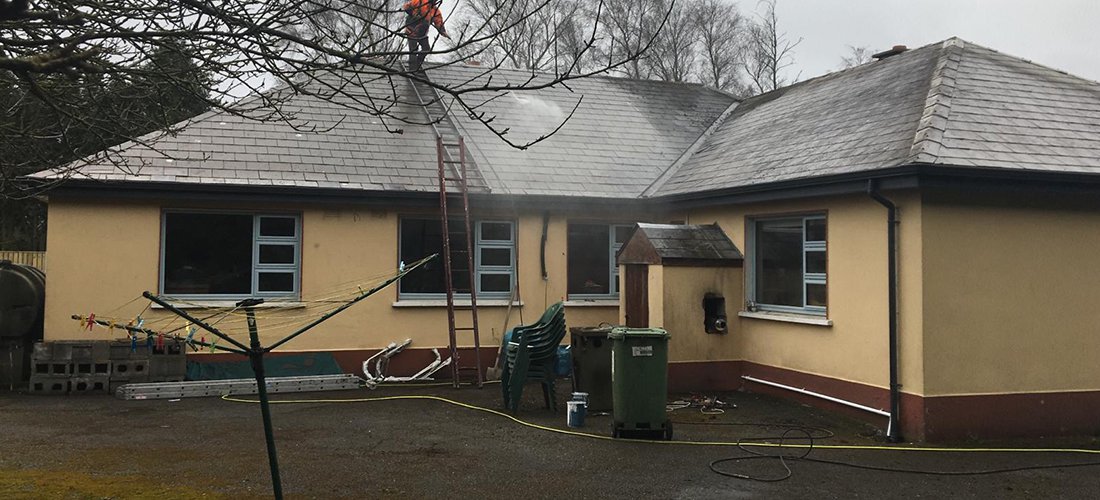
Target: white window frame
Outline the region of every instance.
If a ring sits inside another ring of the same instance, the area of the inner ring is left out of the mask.
[[[621,228],[633,228],[634,224],[602,224],[597,222],[571,221],[566,224],[568,225],[576,224],[581,225],[603,225],[607,227],[608,235],[609,282],[608,293],[600,294],[568,294],[568,299],[573,300],[590,300],[611,299],[618,298],[620,293],[619,286],[619,267],[616,263],[616,255],[624,243],[617,243],[615,240],[616,229]],[[567,282],[568,280],[568,269],[567,271]]]
[[[225,210],[202,210],[172,209],[162,211],[160,233],[160,252],[158,276],[158,291],[160,295],[176,298],[183,298],[197,300],[232,300],[250,298],[298,299],[300,295],[302,222],[300,214],[295,213],[253,212]],[[248,294],[165,294],[165,270],[167,219],[169,214],[245,215],[253,217],[252,234],[251,290]],[[292,273],[292,291],[263,292],[259,291],[259,275],[263,272],[283,272]],[[261,244],[293,246],[293,264],[260,264],[260,248]],[[260,236],[261,218],[290,218],[294,220],[294,237]]]
[[[510,299],[516,286],[516,222],[511,220],[485,219],[487,220],[471,220],[474,231],[473,239],[474,265],[474,281],[472,285],[476,291],[478,299]],[[482,265],[482,249],[505,248],[510,250],[510,263],[506,266]],[[509,291],[484,292],[481,288],[481,278],[483,274],[488,275],[497,274],[502,275],[509,274]],[[509,235],[509,240],[484,240],[483,235],[483,224],[507,224],[510,230]],[[419,293],[401,292],[398,285],[398,300],[431,300],[445,298],[447,292],[433,293]],[[399,218],[398,236],[398,259],[400,259],[404,243],[401,239],[402,230],[401,225],[406,221],[416,220],[440,223],[439,219],[434,219],[423,217],[410,216]],[[469,299],[470,293],[455,293],[455,297]],[[443,259],[442,253],[438,258]],[[457,249],[452,248],[452,253]],[[461,225],[461,219],[457,219]]]
[[[478,297],[494,298],[499,297],[510,298],[515,286],[516,238],[515,224],[510,221],[490,220],[477,220],[476,225],[476,238],[474,244],[475,260],[474,265],[475,273],[474,278],[476,282],[474,286]],[[508,249],[510,255],[509,264],[505,266],[498,266],[486,265],[482,263],[482,252],[486,249]],[[482,290],[482,275],[509,275],[509,291],[496,291],[486,292]],[[483,235],[483,228],[485,224],[507,224],[509,228],[509,240],[484,240]]]
[[[813,252],[824,252],[827,258],[828,222],[826,214],[816,212],[815,214],[774,216],[749,218],[746,233],[747,247],[751,257],[746,268],[746,302],[750,311],[763,311],[821,316],[827,316],[827,306],[806,305],[807,285],[826,285],[826,304],[828,303],[827,272],[823,273],[806,273],[807,254]],[[779,221],[784,220],[800,220],[802,229],[801,247],[802,263],[802,307],[785,305],[765,304],[757,301],[757,250],[756,243],[758,222]],[[813,220],[825,220],[826,239],[822,241],[807,241],[807,222]]]

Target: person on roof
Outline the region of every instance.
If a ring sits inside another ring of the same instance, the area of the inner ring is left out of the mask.
[[[431,49],[428,37],[429,26],[433,24],[441,36],[449,39],[450,37],[445,28],[443,18],[438,6],[440,0],[407,0],[402,9],[407,13],[405,26],[409,49],[409,57],[408,61],[409,71],[419,71],[427,55]]]

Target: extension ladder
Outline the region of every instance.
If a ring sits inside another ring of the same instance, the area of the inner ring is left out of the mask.
[[[438,163],[438,174],[445,283],[452,379],[455,389],[461,385],[460,370],[473,370],[476,374],[476,383],[479,388],[484,385],[484,373],[481,359],[473,247],[473,235],[468,196],[472,172],[467,169],[468,152],[464,140],[435,89],[429,85],[409,79],[412,88],[424,110],[435,134]],[[451,225],[449,205],[452,201],[448,191],[449,184],[455,189],[454,200],[460,203],[461,223],[455,234],[465,234],[465,248],[451,249]],[[464,366],[460,361],[458,350],[458,332],[471,332],[474,346],[474,366]],[[457,326],[455,294],[468,293],[470,300],[470,326]],[[468,274],[469,289],[456,289],[453,277],[454,257],[459,257]]]

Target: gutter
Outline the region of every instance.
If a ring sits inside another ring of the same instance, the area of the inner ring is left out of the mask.
[[[721,205],[735,205],[826,196],[867,194],[867,182],[873,180],[880,189],[946,188],[1028,194],[1041,187],[1044,191],[1078,195],[1092,195],[1100,191],[1100,174],[1058,173],[911,163],[894,167],[857,172],[771,182],[695,192],[663,195],[647,198],[487,193],[470,192],[470,202],[485,210],[514,210],[516,205],[535,210],[636,210],[653,213]],[[438,191],[397,191],[295,186],[260,186],[241,184],[188,183],[165,181],[114,181],[79,179],[67,179],[49,191],[65,196],[99,198],[105,190],[113,198],[131,198],[183,199],[190,201],[215,201],[367,205],[386,207],[438,207]]]
[[[896,205],[890,200],[881,195],[878,190],[874,179],[867,181],[867,192],[870,197],[887,209],[888,267],[889,334],[889,376],[890,406],[888,432],[888,439],[892,442],[900,442],[902,438],[900,434],[900,385],[898,381],[898,331],[897,264],[896,260],[897,246],[896,226],[898,222]]]
[[[240,184],[208,184],[144,181],[136,182],[71,179],[50,190],[47,194],[70,198],[102,199],[106,192],[112,199],[127,199],[144,200],[227,203],[280,204],[339,205],[387,208],[418,208],[439,210],[439,190],[409,191],[363,190],[343,188],[326,188],[291,186],[260,186]],[[661,209],[645,199],[584,196],[471,193],[469,195],[471,206],[486,212],[501,210],[514,211],[518,205],[525,209],[590,214],[594,209],[612,212],[633,211],[650,214]]]
[[[1093,173],[1028,171],[999,168],[965,167],[919,163],[909,163],[891,167],[854,172],[748,184],[734,187],[653,196],[647,200],[667,203],[677,208],[693,208],[720,205],[739,205],[771,201],[823,196],[867,194],[867,181],[874,180],[880,189],[893,190],[930,187],[1012,193],[1034,193],[1037,189],[1068,194],[1095,194],[1100,188],[1100,174]]]

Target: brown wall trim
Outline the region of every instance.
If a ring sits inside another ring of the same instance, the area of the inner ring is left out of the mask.
[[[694,361],[692,362],[670,362],[668,368],[668,389],[670,393],[703,392],[725,391],[724,392],[736,391],[740,389],[740,376],[742,372],[742,361]]]
[[[1035,393],[925,397],[903,392],[900,405],[903,438],[908,441],[946,442],[979,439],[1055,436],[1095,435],[1100,433],[1100,391]],[[883,388],[748,362],[742,362],[743,374],[828,395],[876,408],[887,409],[889,402],[889,392]],[[745,381],[743,390],[773,395],[844,414],[877,425],[886,426],[886,418],[817,398]]]
[[[1094,436],[1100,433],[1100,391],[1081,392],[1035,393],[959,396],[924,397],[924,411],[927,424],[925,437],[929,440],[944,441],[985,438],[1089,435]]]

